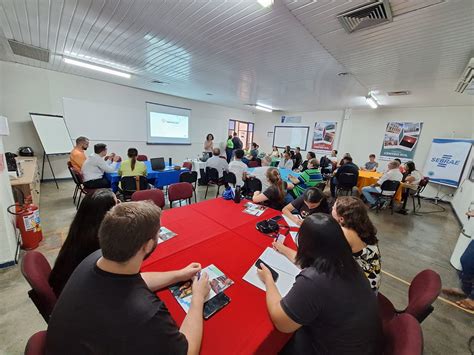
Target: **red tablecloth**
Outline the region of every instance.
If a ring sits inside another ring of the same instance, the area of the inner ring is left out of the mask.
[[[204,323],[204,333],[201,354],[251,354],[255,353],[268,354],[276,354],[288,340],[291,335],[280,333],[274,328],[268,315],[265,300],[265,293],[242,279],[242,278],[264,249],[237,235],[230,230],[212,238],[204,241],[199,244],[170,256],[165,259],[142,268],[142,271],[164,271],[182,268],[192,262],[199,262],[204,266],[214,264],[230,278],[235,282],[225,292],[232,301],[224,308]],[[171,314],[178,324],[182,323],[185,313],[168,290],[162,290],[157,294],[166,304]]]
[[[159,244],[151,256],[145,260],[142,267],[163,259],[177,252],[193,246],[205,240],[227,231],[226,228],[201,214],[196,211],[189,206],[164,210],[161,219],[161,225],[167,228],[177,234],[174,238]]]
[[[228,230],[232,230],[249,222],[257,222],[262,220],[271,218],[281,213],[268,207],[262,215],[258,217],[241,212],[245,209],[244,205],[251,201],[243,200],[238,205],[231,200],[225,200],[221,198],[204,201],[197,204],[190,205],[194,210],[204,215],[210,219],[226,227]]]
[[[268,315],[263,291],[241,279],[264,250],[273,240],[254,229],[258,221],[270,218],[281,213],[268,208],[260,218],[242,212],[245,201],[239,204],[221,199],[213,199],[188,206],[163,211],[162,225],[177,233],[177,236],[159,245],[154,252],[142,265],[142,272],[164,271],[182,268],[192,262],[200,262],[203,267],[214,264],[235,282],[225,293],[232,299],[229,305],[204,322],[204,333],[201,354],[276,354],[289,339],[291,335],[278,332],[274,327]],[[166,304],[171,314],[178,324],[182,323],[185,313],[167,288],[157,293]]]

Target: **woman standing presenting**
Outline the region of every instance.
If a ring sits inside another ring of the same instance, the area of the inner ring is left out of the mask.
[[[212,158],[213,144],[214,136],[210,133],[206,136],[206,139],[204,143],[204,152],[208,153],[210,158],[211,156]]]

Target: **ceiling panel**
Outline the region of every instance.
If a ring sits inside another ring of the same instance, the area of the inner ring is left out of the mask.
[[[175,1],[151,0],[0,0],[0,49],[0,59],[194,99],[241,108],[248,103],[263,102],[284,110],[305,111],[366,106],[363,97],[369,89],[384,91],[407,89],[414,92],[411,98],[382,98],[383,103],[389,105],[419,105],[440,103],[439,96],[448,104],[466,104],[467,98],[452,92],[473,47],[473,0],[462,0],[436,5],[440,0],[391,0],[395,17],[393,23],[348,35],[341,27],[335,16],[341,12],[367,1],[324,0],[312,1],[276,0],[272,8],[264,9],[254,0],[189,0]],[[50,64],[13,55],[6,42],[9,38],[51,50],[52,54]],[[64,55],[133,73],[131,80],[119,78],[67,65],[62,61]],[[160,80],[170,84],[165,86],[151,84],[151,80]],[[341,77],[336,74],[348,71],[353,75]]]
[[[334,25],[336,9],[346,11],[367,1],[337,2],[331,9],[330,2],[292,1],[288,0],[287,5],[293,14],[325,49],[367,88],[378,92],[381,103],[392,106],[463,105],[474,105],[472,96],[457,94],[454,89],[468,61],[474,54],[474,0],[454,0],[450,1],[434,0],[411,1],[407,0],[391,0],[390,4],[394,17],[391,23],[355,32],[349,34],[340,26]],[[406,97],[387,97],[386,91],[409,90],[413,95]]]

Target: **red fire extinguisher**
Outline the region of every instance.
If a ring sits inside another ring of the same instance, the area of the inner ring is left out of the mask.
[[[39,211],[38,206],[34,205],[30,195],[25,200],[23,206],[17,203],[8,207],[8,212],[16,216],[16,227],[20,230],[22,241],[22,248],[27,250],[36,249],[43,238],[40,222]],[[12,211],[13,207],[15,211]]]

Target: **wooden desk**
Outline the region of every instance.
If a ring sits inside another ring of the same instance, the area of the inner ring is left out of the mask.
[[[9,180],[12,187],[14,196],[16,202],[20,193],[25,197],[32,195],[32,201],[35,205],[39,206],[40,198],[40,174],[37,163],[37,157],[16,157],[17,163],[22,171],[23,171],[23,175],[19,178]],[[19,193],[16,191],[22,191]]]

